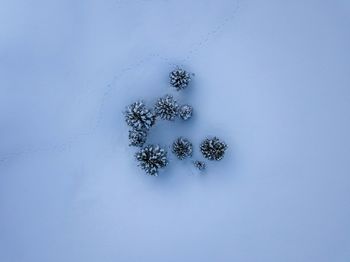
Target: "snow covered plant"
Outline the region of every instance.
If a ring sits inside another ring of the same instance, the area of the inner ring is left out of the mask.
[[[140,149],[135,155],[137,162],[138,160],[138,164],[148,175],[157,176],[158,174],[158,169],[163,168],[168,164],[167,151],[159,146],[160,145],[148,145],[143,148]]]
[[[187,120],[192,117],[193,112],[193,108],[191,106],[187,105],[182,105],[179,110],[179,115],[181,119],[186,120]]]
[[[184,89],[188,86],[191,80],[191,78],[190,73],[180,68],[177,68],[171,72],[169,76],[170,78],[170,84],[174,87],[175,87],[177,91]]]
[[[172,95],[167,94],[157,99],[153,109],[149,109],[142,101],[135,102],[129,105],[124,112],[125,121],[130,128],[129,133],[129,146],[140,147],[135,156],[138,164],[148,175],[157,176],[159,169],[165,168],[168,164],[168,158],[166,149],[156,145],[145,145],[149,131],[155,123],[157,118],[165,120],[174,120],[177,116],[183,120],[187,120],[191,118],[193,114],[193,107],[187,104],[179,105]],[[203,139],[200,145],[200,150],[204,157],[209,160],[221,160],[224,156],[228,146],[217,137]],[[178,160],[182,160],[192,157],[193,151],[193,146],[189,139],[183,137],[179,137],[171,144],[171,150]],[[178,67],[170,73],[170,83],[178,91],[186,88],[189,84],[191,80],[191,74],[184,70]],[[196,169],[203,172],[206,168],[206,164],[204,161],[196,160],[191,162]]]
[[[173,142],[172,147],[172,151],[176,156],[178,159],[182,160],[188,157],[191,157],[192,155],[193,148],[192,144],[189,140],[185,138],[179,137]]]
[[[227,147],[226,143],[222,141],[218,138],[216,137],[212,137],[214,138],[207,138],[203,141],[202,142],[200,146],[200,150],[205,158],[209,159],[210,160],[214,160],[218,161],[222,159],[224,156]]]
[[[128,145],[133,146],[142,147],[146,141],[147,137],[147,131],[143,129],[142,130],[132,129],[133,130],[129,130],[129,138],[130,144]]]
[[[193,162],[193,165],[200,171],[202,171],[206,169],[206,165],[205,162],[197,160]]]
[[[150,110],[146,108],[145,104],[141,101],[137,101],[129,105],[124,113],[126,123],[131,127],[136,130],[140,130],[144,129],[146,130],[150,129],[150,127],[154,125],[155,121],[155,117],[154,113]]]
[[[158,99],[155,105],[155,114],[164,120],[174,120],[177,115],[178,115],[178,111],[179,107],[177,101],[170,95],[166,95],[163,97]]]

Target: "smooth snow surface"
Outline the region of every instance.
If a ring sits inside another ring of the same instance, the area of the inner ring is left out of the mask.
[[[171,0],[0,0],[0,262],[146,262],[349,262],[350,258],[350,5],[348,0],[301,0],[289,1],[225,0],[201,1]],[[121,113],[125,106],[139,99],[152,106],[158,98],[170,93],[182,104],[188,104],[194,107],[193,117],[189,121],[160,122],[151,130],[149,142],[169,146],[177,136],[190,138],[194,145],[194,159],[202,160],[197,146],[206,135],[216,135],[230,145],[225,158],[219,163],[208,162],[205,174],[199,175],[188,160],[178,161],[169,151],[170,165],[157,177],[146,176],[134,161],[135,148],[128,147],[128,130]],[[168,85],[168,73],[178,65],[195,74],[188,90],[177,92]]]

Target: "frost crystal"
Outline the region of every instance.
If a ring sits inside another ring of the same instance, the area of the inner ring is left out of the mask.
[[[144,130],[137,130],[133,129],[129,131],[129,136],[130,146],[135,146],[142,147],[146,141],[147,137],[147,132]]]
[[[205,162],[196,160],[196,161],[193,162],[194,166],[199,170],[202,171],[206,169],[206,165]]]
[[[186,71],[180,68],[177,68],[171,72],[169,76],[170,78],[170,84],[174,87],[175,87],[177,91],[181,90],[186,88],[191,80],[191,78],[190,74]]]
[[[155,111],[156,115],[165,120],[174,120],[174,119],[178,114],[178,109],[179,107],[177,102],[173,98],[171,95],[166,95],[163,97],[158,99],[155,106]]]
[[[212,138],[213,139],[208,138],[203,141],[200,146],[200,150],[205,158],[209,159],[210,160],[221,160],[224,156],[226,149],[227,149],[227,145],[222,141],[216,137]]]
[[[153,112],[146,108],[145,104],[143,102],[139,101],[128,106],[125,112],[124,111],[125,119],[126,123],[133,128],[137,130],[141,130],[144,129],[148,130],[150,127],[154,125],[155,121],[155,116]]]
[[[172,152],[176,155],[178,159],[182,160],[188,157],[191,157],[193,149],[192,144],[189,140],[185,138],[179,137],[173,143],[172,148]]]
[[[167,155],[167,151],[159,146],[160,145],[148,145],[143,148],[140,149],[135,155],[136,159],[139,163],[138,164],[148,175],[157,176],[158,174],[158,169],[160,168],[164,168],[168,163]]]
[[[182,105],[179,110],[179,115],[183,120],[187,120],[192,117],[193,112],[193,108],[191,106],[187,105]]]

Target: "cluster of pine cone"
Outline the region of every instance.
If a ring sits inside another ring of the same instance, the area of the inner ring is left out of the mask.
[[[189,120],[192,116],[193,112],[192,106],[185,104],[180,106],[173,96],[167,94],[157,100],[153,108],[148,108],[143,101],[137,101],[129,105],[124,112],[125,121],[130,128],[129,133],[129,146],[141,147],[135,155],[138,164],[148,175],[157,176],[159,169],[165,168],[168,164],[167,150],[159,145],[150,144],[146,145],[147,135],[151,127],[155,125],[157,119],[172,121],[179,117],[181,119],[185,121]],[[208,137],[201,142],[200,146],[200,150],[205,159],[218,161],[223,158],[227,147],[226,143],[215,137]],[[191,81],[193,75],[181,68],[177,68],[169,73],[169,81],[171,86],[180,91],[188,87]],[[192,157],[193,149],[192,143],[186,138],[182,137],[178,137],[172,144],[172,153],[180,160]],[[191,163],[199,170],[203,172],[206,168],[206,164],[204,161],[196,160]]]

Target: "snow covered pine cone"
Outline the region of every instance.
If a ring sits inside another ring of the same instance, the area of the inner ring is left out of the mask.
[[[164,168],[168,163],[167,155],[167,151],[159,146],[160,145],[148,145],[143,148],[140,149],[135,155],[137,162],[138,160],[138,165],[149,175],[156,176],[158,175],[158,171],[160,168]]]
[[[202,142],[200,146],[200,150],[205,158],[210,160],[214,160],[218,161],[222,159],[228,146],[222,141],[218,138],[216,137],[212,137],[214,138],[208,138],[203,141]]]
[[[133,130],[129,130],[129,138],[130,144],[128,145],[133,146],[142,147],[146,141],[147,137],[147,131],[143,129],[141,130],[131,129]]]
[[[158,99],[155,105],[155,112],[157,116],[164,120],[174,120],[175,118],[178,114],[178,109],[179,107],[177,101],[170,95],[166,95],[163,97]]]
[[[206,166],[205,162],[197,160],[193,162],[193,164],[198,170],[202,171],[206,169]]]
[[[137,130],[141,130],[143,129],[147,130],[151,128],[150,127],[154,125],[155,121],[155,117],[154,113],[150,110],[146,108],[145,104],[141,101],[137,101],[128,106],[125,112],[124,113],[126,123],[133,128]]]
[[[188,86],[191,80],[191,78],[190,73],[180,68],[177,68],[171,72],[169,76],[170,78],[170,84],[174,87],[175,87],[177,91],[184,89]]]
[[[173,142],[172,147],[172,152],[176,155],[178,159],[182,160],[188,157],[191,157],[192,155],[193,148],[192,144],[189,140],[185,138],[179,137]]]
[[[182,105],[179,110],[179,115],[181,119],[186,120],[187,120],[192,117],[193,112],[193,108],[191,106],[187,105]]]

